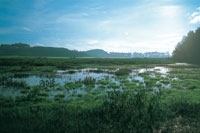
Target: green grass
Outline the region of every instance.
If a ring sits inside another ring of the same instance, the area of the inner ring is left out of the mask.
[[[23,94],[15,99],[10,97],[0,96],[0,132],[68,132],[107,132],[111,133],[126,132],[156,132],[160,131],[165,132],[199,132],[200,116],[200,66],[190,67],[175,67],[163,78],[161,74],[154,72],[146,72],[137,75],[144,77],[144,82],[133,79],[128,80],[127,78],[132,69],[137,68],[144,68],[156,66],[166,66],[175,62],[170,59],[98,59],[92,58],[82,59],[52,58],[37,58],[33,57],[21,58],[9,58],[11,57],[4,58],[0,57],[0,72],[5,74],[5,72],[29,72],[33,74],[51,74],[60,69],[72,69],[94,67],[99,69],[90,72],[99,73],[103,72],[100,68],[119,69],[115,74],[114,78],[121,83],[117,85],[114,81],[109,81],[109,77],[101,80],[97,80],[90,77],[74,82],[67,82],[63,85],[57,84],[50,75],[48,80],[42,80],[39,85],[34,86],[24,85],[6,77],[0,79],[1,85],[8,86],[14,86],[18,85],[18,89]],[[166,89],[162,88],[162,84],[171,84],[171,89]],[[53,99],[49,98],[51,90],[60,92],[53,95]],[[155,86],[161,88],[160,92],[153,92],[152,89]],[[13,77],[25,77],[28,75],[18,74],[13,75]],[[83,89],[87,92],[82,94],[77,91],[79,89]],[[150,74],[155,74],[155,77],[151,77]],[[118,91],[120,87],[124,91]],[[179,80],[172,80],[176,77]],[[75,71],[69,71],[71,74]],[[65,99],[67,94],[69,98]]]
[[[137,67],[134,65],[146,66],[147,64],[150,65],[160,64],[161,65],[170,64],[174,63],[174,61],[170,59],[130,59],[110,58],[78,58],[74,59],[66,58],[49,58],[41,57],[43,58],[31,57],[23,57],[25,58],[19,57],[0,57],[0,65],[1,71],[34,71],[51,72],[54,70],[58,69],[62,69],[67,70],[65,69],[80,68],[92,67],[101,68],[113,68],[127,66]]]

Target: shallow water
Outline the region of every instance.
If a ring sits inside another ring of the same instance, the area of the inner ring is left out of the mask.
[[[13,87],[8,87],[10,88],[6,87],[0,86],[0,96],[11,97],[14,99],[16,99],[17,96],[21,96],[22,94],[21,95],[20,90]]]
[[[90,77],[91,79],[95,79],[96,81],[95,88],[94,86],[92,90],[91,88],[91,92],[94,92],[99,86],[97,83],[100,80],[105,80],[114,83],[119,86],[118,90],[123,90],[122,87],[122,80],[128,80],[128,82],[132,82],[132,80],[136,80],[137,81],[136,85],[139,86],[139,84],[145,86],[145,80],[143,76],[139,76],[139,74],[147,72],[150,72],[148,77],[155,77],[155,73],[160,73],[162,77],[163,76],[167,75],[167,74],[170,70],[169,68],[163,67],[153,67],[155,68],[150,68],[136,69],[132,70],[132,72],[124,79],[120,79],[113,74],[119,69],[108,70],[110,69],[100,69],[102,71],[96,71],[99,69],[94,68],[81,69],[75,70],[67,70],[69,71],[58,70],[56,73],[44,75],[24,74],[27,76],[22,76],[14,77],[12,73],[7,74],[3,74],[4,76],[6,75],[10,77],[14,81],[23,81],[27,83],[30,86],[40,85],[41,80],[45,81],[49,81],[47,80],[52,79],[56,82],[54,83],[62,86],[67,82],[73,82],[82,81],[87,78]],[[68,90],[70,91],[62,90],[57,90],[53,89],[49,91],[49,96],[50,98],[54,98],[56,94],[64,94],[64,99],[66,99],[74,94],[87,94],[87,92],[84,85],[82,85],[82,87],[77,88],[74,90]],[[0,95],[6,96],[10,96],[15,98],[16,96],[20,96],[21,94],[19,90],[13,87],[7,87],[5,86],[0,88]],[[162,85],[163,88],[171,88],[170,84],[167,85],[163,84]],[[158,91],[159,91],[159,87],[153,87],[153,90]],[[105,92],[106,91],[110,91],[114,88],[106,88]]]
[[[28,84],[32,86],[35,85],[39,85],[41,80],[43,80],[54,79],[56,83],[63,85],[64,85],[65,82],[73,82],[81,80],[83,80],[87,77],[89,77],[93,78],[97,80],[103,79],[106,76],[110,76],[110,74],[104,73],[91,73],[83,71],[79,72],[78,70],[77,72],[73,74],[65,73],[58,73],[55,75],[60,75],[58,77],[54,78],[54,77],[52,78],[42,77],[34,75],[26,78],[14,78],[14,80],[20,81],[24,81]]]
[[[169,68],[163,67],[156,67],[152,68],[144,68],[136,70],[137,71],[140,73],[151,72],[157,72],[161,74],[166,74],[171,70]]]
[[[25,77],[18,77],[12,78],[13,80],[20,81],[24,81],[29,85],[33,86],[34,85],[39,85],[41,80],[43,80],[54,79],[56,83],[63,85],[64,85],[65,82],[73,82],[81,80],[81,81],[85,79],[86,77],[90,77],[97,80],[100,80],[108,78],[109,80],[115,82],[116,80],[115,75],[107,72],[114,72],[118,70],[118,69],[113,70],[103,69],[103,72],[101,73],[90,72],[90,71],[98,69],[90,68],[86,68],[88,69],[73,70],[76,73],[67,73],[68,71],[72,71],[72,70],[64,71],[63,70],[59,70],[54,74],[48,75],[50,74],[42,75],[36,75],[30,74],[29,76]],[[156,67],[154,68],[135,69],[130,73],[128,78],[133,77],[133,79],[138,80],[142,82],[144,82],[144,78],[142,76],[138,76],[138,73],[153,72],[157,72],[163,75],[165,75],[170,71],[169,68],[161,67]],[[8,75],[12,76],[11,74]]]

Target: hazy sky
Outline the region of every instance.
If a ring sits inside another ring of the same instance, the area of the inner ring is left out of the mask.
[[[116,52],[137,52],[154,51],[165,52],[167,51],[172,52],[176,45],[188,31],[196,29],[200,24],[200,0],[0,0],[0,43],[6,43],[23,42],[31,44],[33,46],[37,45],[46,46],[63,47],[71,49],[82,50],[94,49],[98,48],[103,49],[109,52],[115,51]]]

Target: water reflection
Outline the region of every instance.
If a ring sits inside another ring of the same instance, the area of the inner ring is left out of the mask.
[[[166,76],[170,69],[165,67],[156,67],[152,68],[134,69],[128,76],[119,78],[114,73],[120,69],[103,69],[91,68],[72,70],[62,71],[64,70],[58,70],[57,72],[49,74],[42,74],[24,73],[15,73],[13,74],[9,73],[5,73],[0,76],[7,76],[13,80],[14,81],[19,81],[19,82],[23,81],[30,86],[34,86],[42,84],[41,83],[41,81],[45,81],[51,79],[57,84],[58,84],[64,87],[65,83],[72,82],[76,84],[76,82],[82,83],[82,85],[77,88],[69,90],[50,89],[49,93],[48,93],[50,98],[54,99],[56,95],[63,95],[64,99],[68,99],[70,97],[76,96],[80,94],[83,95],[87,94],[87,87],[89,86],[84,85],[83,81],[87,78],[95,79],[95,84],[94,86],[89,88],[89,89],[91,93],[95,93],[106,92],[115,89],[122,91],[123,91],[124,87],[124,85],[128,83],[135,82],[136,87],[137,86],[142,86],[147,87],[145,81],[145,79],[148,75],[151,79],[156,77],[156,73],[158,73],[162,76]],[[13,87],[0,86],[0,95],[6,96],[10,96],[14,97],[22,95],[19,90]],[[153,90],[158,92],[160,88],[169,88],[172,86],[169,84],[162,84],[158,80],[155,85],[160,84],[161,84],[158,88],[158,86],[153,86]],[[99,85],[97,81],[104,80],[111,83],[106,86],[107,85]],[[106,89],[98,92],[98,88],[104,86],[102,87]],[[129,87],[134,87],[131,83]],[[144,74],[147,73],[146,75],[142,75],[140,74]],[[19,76],[14,76],[17,75]]]

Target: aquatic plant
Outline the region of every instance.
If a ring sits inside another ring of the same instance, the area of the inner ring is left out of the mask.
[[[57,87],[56,85],[56,90],[64,90],[64,87],[60,85],[58,85]]]
[[[131,70],[129,69],[127,69],[123,68],[125,69],[120,69],[117,71],[115,73],[116,76],[120,76],[129,75],[130,72],[131,74]]]
[[[152,87],[156,85],[156,82],[150,79],[144,81],[147,88],[148,87]]]
[[[96,79],[95,79],[91,77],[87,77],[83,80],[83,84],[87,85],[94,84],[96,83]]]
[[[20,81],[16,80],[11,77],[5,76],[0,76],[0,85],[9,87],[20,88],[18,87],[24,88],[28,86],[26,82],[24,81]]]
[[[86,85],[84,89],[89,92],[90,91],[95,87],[92,85],[87,85],[87,87]]]
[[[109,81],[107,80],[98,80],[97,84],[105,85],[109,84]]]
[[[110,89],[112,88],[113,89],[119,88],[118,84],[117,86],[116,83],[112,82],[109,82],[108,86],[106,87]]]
[[[78,88],[82,86],[80,83],[69,82],[65,82],[64,87],[65,88],[68,90],[73,90]]]

